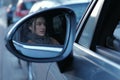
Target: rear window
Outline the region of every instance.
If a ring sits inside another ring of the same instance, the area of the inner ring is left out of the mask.
[[[30,10],[32,6],[35,2],[36,1],[33,1],[29,2],[24,2],[22,5],[22,10]]]

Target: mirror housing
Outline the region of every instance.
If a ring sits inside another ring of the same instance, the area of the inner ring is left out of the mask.
[[[33,13],[26,16],[17,22],[9,31],[6,37],[6,46],[9,51],[19,58],[27,61],[34,62],[53,62],[62,60],[67,57],[70,53],[73,47],[74,38],[75,36],[74,37],[75,32],[76,20],[75,14],[71,9],[67,8],[50,8],[52,9],[48,9]],[[53,17],[52,16],[64,15],[66,22],[65,31],[66,31],[64,40],[64,44],[60,45],[35,45],[25,44],[16,40],[14,40],[15,33],[16,35],[18,31],[24,23],[37,16],[41,16],[41,15]]]

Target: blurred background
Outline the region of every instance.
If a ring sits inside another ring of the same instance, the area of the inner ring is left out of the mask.
[[[40,1],[47,1],[45,0],[0,0],[0,12],[1,10],[0,17],[0,23],[3,23],[1,24],[0,24],[1,26],[8,27],[12,24],[15,23],[23,17],[29,13],[29,11],[34,3]],[[67,2],[72,2],[70,3],[75,2],[89,2],[92,0],[47,0],[49,1],[58,2],[56,3],[63,4]]]
[[[17,3],[18,0],[0,0],[0,6],[8,6],[9,4],[12,4],[15,5]],[[63,2],[67,0],[50,0],[50,1],[58,1],[58,2]],[[91,1],[91,0],[83,0],[83,1]],[[37,0],[37,1],[42,1],[42,0]],[[70,0],[67,1],[70,1]],[[77,1],[77,0],[76,1]],[[82,1],[82,0],[81,0]]]

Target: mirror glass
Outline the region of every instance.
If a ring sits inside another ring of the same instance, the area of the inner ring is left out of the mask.
[[[17,28],[17,32],[16,30],[12,40],[16,49],[21,53],[26,56],[31,57],[37,58],[52,57],[58,56],[60,52],[62,52],[64,46],[63,46],[65,43],[66,32],[67,32],[66,30],[68,21],[67,20],[66,14],[62,13],[58,13],[54,14],[44,14],[33,16],[32,17],[25,20],[21,23],[19,25]],[[44,54],[42,53],[44,50]],[[51,54],[48,53],[52,52],[51,53]]]

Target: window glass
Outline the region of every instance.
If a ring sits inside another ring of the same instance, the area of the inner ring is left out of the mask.
[[[112,43],[113,43],[113,48],[118,51],[120,51],[120,22],[119,22],[113,33],[114,39]]]
[[[113,34],[116,39],[120,40],[120,34],[119,36],[120,30],[120,21],[115,29]]]
[[[24,2],[22,8],[24,10],[30,10],[32,6],[35,2],[36,1],[31,2],[33,1],[29,2]]]
[[[96,26],[96,25],[99,15],[103,2],[104,1],[98,1],[98,2],[93,11],[88,19],[88,20],[85,26],[84,25],[84,29],[82,33],[80,39],[79,37],[79,42],[78,43],[83,46],[89,48],[91,43],[92,39]]]
[[[107,48],[112,49],[118,51],[120,51],[120,34],[119,36],[120,30],[120,22],[118,22],[118,23],[112,34],[113,35],[108,36],[106,40],[106,44]]]

